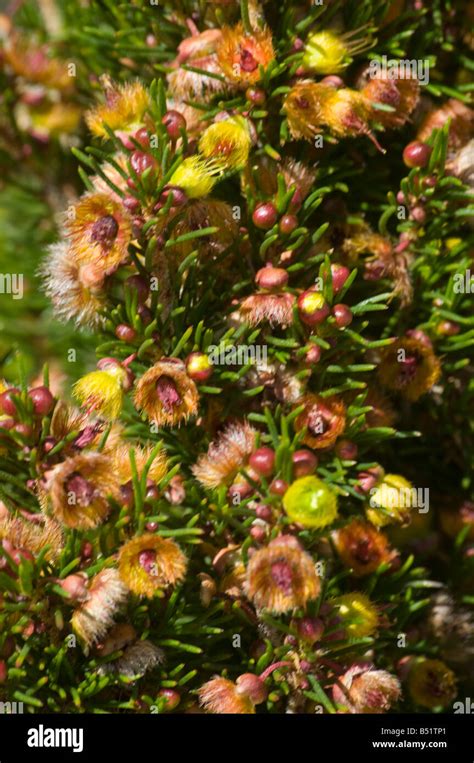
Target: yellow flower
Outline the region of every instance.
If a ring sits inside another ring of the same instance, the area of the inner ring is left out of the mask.
[[[140,82],[133,82],[122,85],[107,87],[106,92],[106,102],[93,108],[87,112],[85,118],[90,131],[96,136],[108,138],[108,134],[105,128],[104,124],[114,131],[120,131],[128,133],[136,130],[141,126],[143,118],[150,104],[149,94]]]
[[[359,519],[354,519],[347,525],[333,533],[333,540],[337,551],[343,563],[350,568],[355,576],[360,577],[370,574],[378,569],[381,564],[390,562],[398,555],[391,550],[387,537],[376,529],[370,524]]]
[[[311,33],[306,43],[305,50],[302,63],[304,67],[318,74],[336,74],[345,69],[352,61],[352,56],[369,47],[371,43],[370,37],[350,40],[350,38],[362,30],[356,30],[345,35],[339,35],[329,30]]]
[[[247,162],[251,145],[251,140],[247,122],[243,117],[238,116],[223,120],[211,125],[205,130],[199,142],[199,150],[204,157],[218,161],[224,170],[237,170],[244,166]]]
[[[121,442],[114,452],[114,467],[122,485],[132,480],[132,471],[129,452],[131,444]],[[160,482],[167,472],[168,468],[168,464],[165,452],[161,450],[155,454],[147,473],[147,478],[156,483]],[[145,467],[149,461],[154,449],[150,446],[141,446],[134,444],[133,448],[138,476],[141,478]]]
[[[255,29],[249,34],[244,33],[244,26],[240,23],[233,27],[223,27],[222,32],[222,37],[217,49],[217,57],[222,70],[231,83],[235,84],[244,89],[260,80],[260,66],[266,69],[271,61],[275,59],[271,35],[269,28]]]
[[[196,414],[198,409],[198,393],[195,383],[186,373],[184,363],[174,358],[164,358],[145,372],[136,385],[135,398],[136,407],[143,410],[149,420],[160,426],[176,426],[183,421]]]
[[[334,598],[331,602],[337,611],[337,615],[343,629],[349,638],[359,638],[371,636],[377,629],[379,618],[377,609],[366,595],[358,592],[354,592]]]
[[[456,696],[456,676],[441,660],[421,658],[413,662],[408,675],[408,688],[412,699],[417,704],[430,709],[447,706]]]
[[[38,519],[44,520],[41,524],[29,521],[18,516],[15,517],[8,515],[0,518],[0,540],[7,541],[15,548],[25,549],[35,556],[47,547],[49,547],[45,552],[45,559],[50,560],[56,560],[63,548],[64,540],[60,525],[49,517],[37,515]]]
[[[222,168],[215,162],[206,160],[197,155],[193,155],[184,159],[184,160],[175,171],[170,179],[170,185],[179,187],[184,191],[189,198],[198,198],[209,194],[217,181],[216,175],[222,173]]]
[[[118,562],[120,577],[130,590],[138,595],[150,598],[158,591],[170,585],[174,585],[183,579],[186,571],[187,561],[185,556],[175,542],[151,533],[146,533],[129,541],[119,551]]]
[[[335,397],[325,398],[311,393],[298,400],[298,406],[304,404],[304,409],[295,420],[295,427],[297,431],[306,430],[301,441],[313,449],[323,449],[332,447],[345,428],[346,422],[346,410],[343,402]]]
[[[87,411],[105,419],[113,420],[118,417],[122,409],[124,389],[129,388],[129,375],[126,369],[122,367],[120,363],[113,361],[107,363],[102,363],[101,369],[89,373],[79,379],[73,387],[73,394],[82,406],[87,407]]]
[[[58,464],[48,473],[45,486],[41,488],[40,498],[43,508],[50,511],[57,520],[67,527],[81,529],[90,529],[96,527],[106,518],[110,511],[109,497],[119,498],[119,480],[113,469],[113,463],[110,457],[104,454],[95,452],[83,452]]]
[[[320,593],[320,583],[312,557],[302,549],[295,537],[287,535],[278,537],[266,547],[255,552],[249,561],[245,586],[246,593],[258,609],[265,609],[275,613],[282,613],[299,608],[304,608],[309,600],[314,600]]]
[[[379,485],[371,490],[370,507],[366,509],[367,518],[376,526],[381,527],[391,523],[406,524],[410,521],[410,512],[413,507],[413,497],[414,489],[411,483],[402,476],[393,474],[387,474],[380,483]]]
[[[378,376],[384,387],[398,392],[404,397],[411,401],[415,401],[424,394],[430,390],[437,381],[441,372],[441,363],[434,353],[430,345],[415,338],[405,337],[399,339],[383,350],[378,370]]]

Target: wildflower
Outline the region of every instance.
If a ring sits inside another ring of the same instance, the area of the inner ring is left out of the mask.
[[[209,194],[217,181],[216,175],[220,174],[222,170],[219,164],[215,161],[204,159],[195,154],[186,158],[178,167],[170,178],[170,185],[175,186],[182,189],[190,199],[202,197]]]
[[[458,100],[451,98],[439,108],[429,111],[423,120],[418,130],[417,136],[417,140],[425,142],[429,139],[435,129],[440,129],[450,120],[448,139],[448,146],[451,152],[461,148],[469,142],[472,137],[474,122],[474,110],[465,104]]]
[[[155,453],[153,460],[149,463],[154,450],[151,446],[142,446],[134,444],[133,445],[121,442],[115,450],[114,454],[114,467],[122,486],[132,479],[132,470],[129,452],[131,447],[133,449],[136,468],[139,479],[143,476],[145,466],[149,464],[146,477],[156,483],[160,482],[168,471],[168,465],[165,452],[162,449]]]
[[[353,56],[370,47],[372,41],[368,37],[352,39],[363,30],[357,30],[341,35],[329,30],[310,33],[306,44],[302,63],[304,67],[318,74],[336,74],[344,70],[352,61]]]
[[[318,84],[308,80],[299,82],[291,88],[284,101],[284,107],[291,135],[295,139],[305,139],[310,141],[314,140],[315,135],[322,132],[323,126],[323,103],[329,99],[334,89],[330,85]]]
[[[413,506],[413,487],[410,482],[400,475],[390,474],[386,474],[376,487],[371,489],[370,508],[367,508],[366,513],[367,517],[375,526],[380,527],[390,523],[407,524],[410,520],[410,513]]]
[[[397,340],[381,351],[381,359],[378,369],[379,380],[384,387],[398,392],[410,401],[415,401],[432,388],[439,378],[441,371],[441,366],[440,362],[429,345],[415,338],[404,337]]]
[[[262,292],[258,292],[243,299],[239,308],[239,312],[243,319],[252,326],[256,326],[263,322],[267,322],[272,326],[278,325],[284,327],[292,324],[293,320],[293,309],[296,302],[295,296],[288,292],[278,292],[272,293]]]
[[[246,422],[237,422],[228,425],[210,445],[206,454],[200,456],[197,462],[192,469],[194,475],[201,484],[208,488],[216,488],[224,484],[230,484],[235,478],[238,472],[247,462],[255,447],[256,439],[256,431]]]
[[[308,475],[295,480],[285,493],[283,499],[283,506],[288,517],[294,522],[305,527],[320,529],[333,523],[338,514],[337,495],[324,482],[314,475]]]
[[[354,137],[361,135],[366,135],[380,151],[383,151],[368,127],[368,121],[370,117],[370,104],[362,93],[346,88],[337,89],[331,88],[331,92],[322,105],[322,123],[329,128],[332,134],[339,138]]]
[[[219,121],[209,126],[203,133],[199,142],[199,150],[206,159],[213,159],[219,162],[223,169],[228,171],[237,170],[243,167],[247,162],[251,145],[251,139],[247,120],[239,116]]]
[[[18,516],[5,515],[0,518],[0,540],[9,542],[13,548],[27,551],[36,557],[42,550],[48,562],[56,560],[61,552],[64,544],[64,539],[60,525],[51,518],[41,515],[37,518],[42,520],[41,523],[33,522]]]
[[[61,138],[77,130],[81,117],[81,111],[79,107],[71,103],[55,102],[49,97],[45,95],[38,104],[19,101],[15,106],[14,110],[16,123],[20,129],[32,135],[35,139],[46,143],[51,138]]]
[[[237,678],[236,682],[219,677],[214,678],[202,685],[199,691],[199,697],[200,703],[207,712],[219,714],[255,714],[255,706],[265,701],[267,694],[266,688],[262,680],[254,674],[244,674]]]
[[[408,675],[408,690],[414,703],[428,709],[443,708],[453,701],[457,694],[455,674],[440,660],[421,657],[414,659],[410,667]]]
[[[44,507],[50,510],[55,519],[70,528],[89,529],[97,526],[106,518],[110,511],[109,496],[117,499],[119,494],[119,480],[112,467],[112,460],[105,454],[93,452],[84,452],[67,459],[54,467],[47,475],[46,483],[41,490],[41,500]]]
[[[389,711],[394,704],[401,698],[401,686],[397,677],[384,670],[378,670],[368,663],[356,663],[349,668],[339,679],[337,684],[333,685],[333,697],[336,704],[344,711],[351,713],[381,713]]]
[[[343,563],[350,568],[355,576],[360,577],[370,574],[378,569],[381,564],[390,563],[396,558],[397,553],[391,550],[388,540],[385,535],[377,530],[370,524],[359,519],[355,519],[347,525],[333,533],[334,544]]]
[[[86,122],[91,132],[98,137],[109,138],[105,125],[116,133],[133,133],[141,127],[145,115],[150,105],[150,98],[148,92],[140,82],[136,81],[122,85],[115,85],[111,83],[106,83],[105,96],[105,103],[98,105],[87,112],[85,116]]]
[[[344,431],[346,423],[346,412],[344,404],[336,397],[323,398],[310,392],[297,403],[304,405],[304,409],[297,417],[295,421],[295,427],[297,431],[307,429],[302,438],[303,443],[314,449],[330,448],[334,445],[338,437]]]
[[[135,398],[136,407],[143,410],[149,420],[153,422],[158,426],[175,426],[197,413],[198,405],[198,393],[195,383],[187,376],[184,363],[176,359],[168,359],[164,358],[145,372],[136,385]]]
[[[173,244],[171,251],[176,252],[179,257],[183,258],[190,254],[196,248],[201,256],[213,256],[220,254],[230,247],[238,233],[238,227],[232,213],[232,208],[226,202],[212,199],[193,199],[187,203],[180,218],[174,227],[174,237],[178,238],[186,234],[205,228],[217,228],[216,232],[190,241]],[[219,266],[225,275],[225,267]]]
[[[129,541],[119,550],[118,565],[121,579],[132,592],[140,596],[153,597],[155,593],[170,585],[174,585],[184,578],[187,562],[186,558],[176,543],[172,540],[163,538],[156,534],[146,533]]]
[[[81,265],[93,264],[102,271],[104,276],[114,272],[128,258],[128,247],[132,239],[132,220],[120,204],[108,195],[99,193],[86,193],[74,207],[74,217],[66,222],[66,233],[70,242],[71,253],[75,260]]]
[[[222,94],[229,90],[229,83],[222,78],[222,72],[216,52],[222,37],[221,29],[208,29],[201,33],[196,33],[182,41],[178,47],[178,55],[172,65],[174,69],[167,77],[170,90],[178,101],[192,100],[200,100],[207,102],[217,94]],[[188,65],[197,71],[193,71],[183,68],[184,64]]]
[[[248,597],[258,609],[263,609],[276,613],[282,613],[299,608],[304,608],[308,602],[318,597],[320,590],[320,583],[312,557],[301,548],[296,538],[289,536],[280,536],[274,540],[266,547],[255,552],[248,563],[245,588]]]
[[[74,79],[69,75],[67,62],[52,54],[46,45],[33,45],[30,40],[13,33],[9,37],[2,49],[2,53],[6,63],[17,76],[24,78],[27,82],[39,85],[66,93],[70,93],[74,88]]]
[[[420,95],[420,88],[418,79],[410,77],[400,77],[396,79],[381,74],[370,79],[360,92],[370,104],[373,119],[387,129],[400,128],[407,122],[418,103]],[[378,104],[391,107],[389,111],[377,108]]]
[[[75,384],[73,390],[74,395],[81,405],[86,407],[88,414],[92,412],[104,419],[114,420],[119,416],[122,407],[124,391],[129,390],[131,385],[129,370],[113,358],[104,358],[99,363],[99,370],[91,372],[80,378]]]
[[[74,611],[71,622],[73,629],[88,647],[102,639],[113,624],[115,615],[127,598],[127,590],[121,581],[117,570],[112,568],[106,568],[93,577],[88,587],[88,597]]]
[[[39,272],[43,279],[43,286],[46,296],[51,300],[56,317],[63,322],[74,320],[77,325],[93,329],[102,325],[104,321],[102,313],[106,303],[103,288],[103,272],[89,265],[79,265],[73,257],[68,245],[64,241],[50,246],[48,255]]]
[[[358,592],[353,592],[335,598],[331,602],[337,613],[337,619],[348,638],[359,638],[371,636],[377,628],[379,620],[378,612],[376,608],[365,594]]]
[[[245,33],[242,23],[240,23],[233,27],[223,27],[222,32],[222,38],[217,49],[217,56],[221,69],[230,82],[244,89],[260,80],[260,67],[267,68],[270,62],[274,60],[274,53],[271,35],[269,28],[255,29],[249,34]]]

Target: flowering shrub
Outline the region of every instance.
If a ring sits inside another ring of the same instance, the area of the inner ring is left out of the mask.
[[[0,25],[6,114],[2,145],[27,164],[18,172],[48,189],[41,212],[51,227],[27,256],[35,260],[21,312],[27,327],[36,317],[45,336],[64,331],[54,347],[28,349],[28,334],[6,335],[5,369],[0,391],[0,696],[23,702],[28,712],[65,712],[359,713],[452,711],[454,700],[468,696],[474,677],[472,438],[474,324],[471,292],[473,115],[465,86],[471,40],[463,20],[467,4],[336,0],[327,3],[177,2],[110,4],[69,0],[57,5],[58,19],[32,17],[29,3]],[[56,235],[50,224],[60,197],[64,203]],[[27,360],[7,364],[16,341]],[[35,379],[35,364],[48,353],[53,359]],[[81,341],[85,352],[73,370],[68,365]],[[71,166],[71,149],[81,177],[76,193]],[[423,62],[423,80],[406,62]],[[4,182],[14,184],[12,167]]]

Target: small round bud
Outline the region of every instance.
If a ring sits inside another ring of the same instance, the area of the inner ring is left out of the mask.
[[[17,410],[11,396],[20,394],[20,390],[16,388],[12,387],[3,392],[0,396],[0,411],[5,415],[15,417],[17,412]]]
[[[314,290],[308,290],[301,293],[298,298],[297,303],[300,318],[302,322],[309,326],[314,326],[323,322],[329,314],[330,310],[322,294]]]
[[[344,286],[346,281],[350,274],[349,270],[346,266],[339,264],[335,263],[331,265],[332,287],[335,294],[339,292]]]
[[[251,467],[259,474],[266,477],[270,476],[274,470],[275,462],[275,453],[273,449],[264,446],[257,449],[250,457],[249,462]]]
[[[88,595],[87,584],[88,576],[84,573],[77,574],[72,574],[61,580],[57,580],[58,584],[69,597],[77,601],[85,600]]]
[[[270,486],[270,493],[277,495],[284,495],[288,488],[288,484],[284,480],[280,479],[274,479]]]
[[[16,432],[25,438],[29,438],[32,436],[33,432],[32,428],[28,424],[22,423],[17,423],[14,427],[14,431]]]
[[[174,689],[167,688],[165,689],[160,689],[157,695],[165,700],[165,710],[170,711],[174,710],[179,704],[181,700],[180,694]]]
[[[342,78],[336,75],[327,75],[321,80],[321,84],[329,85],[337,89],[344,87],[344,82]]]
[[[54,404],[54,400],[53,396],[48,388],[44,386],[40,386],[29,390],[28,395],[33,402],[34,413],[40,416],[44,416],[49,414]]]
[[[273,227],[277,220],[278,214],[274,205],[270,202],[266,202],[258,205],[255,209],[252,216],[252,221],[256,227],[263,230],[267,230]]]
[[[237,678],[236,683],[239,692],[248,696],[254,705],[260,704],[266,700],[268,692],[264,682],[256,674],[246,673]]]
[[[351,441],[346,439],[343,439],[338,442],[335,447],[336,454],[343,460],[353,460],[357,459],[358,451],[357,445]]]
[[[347,305],[343,304],[336,304],[332,309],[332,313],[335,319],[336,324],[339,328],[343,328],[347,326],[352,322],[353,318],[353,313]]]
[[[188,198],[184,190],[178,187],[174,186],[170,186],[164,189],[160,197],[160,203],[164,205],[167,201],[170,195],[172,196],[172,207],[178,207],[182,206],[188,202]]]
[[[308,365],[312,365],[318,363],[321,357],[321,348],[317,345],[312,345],[305,355],[305,363]]]
[[[140,304],[144,303],[148,297],[149,293],[149,284],[143,276],[139,275],[134,275],[127,278],[125,282],[126,286],[132,291],[137,291],[138,301]]]
[[[265,504],[260,504],[256,506],[255,511],[256,516],[260,519],[267,522],[271,521],[273,517],[272,511],[270,506]]]
[[[185,130],[187,125],[184,116],[179,112],[175,110],[168,110],[162,118],[162,123],[166,128],[169,137],[175,142],[181,135],[181,131]]]
[[[125,324],[119,324],[115,330],[115,334],[118,339],[125,342],[129,343],[133,342],[137,335],[136,331],[132,327]]]
[[[213,367],[209,359],[208,355],[202,352],[196,351],[189,355],[186,360],[186,370],[189,377],[196,382],[204,382],[210,378],[213,372]]]
[[[246,95],[247,100],[255,106],[260,106],[264,104],[266,99],[266,94],[264,90],[258,88],[250,87],[246,91],[245,95]]]
[[[268,265],[265,267],[260,269],[257,273],[255,279],[257,285],[261,288],[270,290],[283,288],[288,282],[289,277],[287,271],[282,268],[278,268]]]
[[[414,167],[422,168],[427,165],[432,152],[432,148],[426,144],[420,141],[413,141],[406,146],[403,152],[403,160],[406,166],[410,168],[416,168]]]
[[[132,154],[130,158],[130,162],[132,167],[136,174],[140,176],[142,174],[148,169],[155,165],[155,161],[152,156],[139,150],[135,150]]]
[[[250,535],[257,543],[261,543],[265,540],[266,536],[266,532],[265,528],[261,525],[258,524],[251,527]]]
[[[313,452],[305,449],[294,451],[292,458],[293,468],[293,474],[295,478],[303,477],[312,474],[316,469],[319,461]]]
[[[149,143],[150,143],[148,130],[143,127],[138,130],[134,133],[134,138],[141,146],[145,148],[149,147]]]
[[[410,214],[410,218],[419,224],[424,224],[426,220],[426,212],[424,208],[418,205],[412,208]]]
[[[133,215],[139,209],[140,203],[138,199],[133,196],[129,195],[123,199],[123,204],[128,211]]]
[[[282,234],[287,235],[291,234],[298,226],[298,219],[295,215],[291,214],[286,214],[281,217],[279,224],[279,229]]]
[[[324,622],[319,618],[304,617],[295,621],[294,623],[300,639],[309,643],[309,644],[313,644],[321,639],[324,631]]]
[[[459,324],[449,320],[443,320],[437,325],[436,329],[436,333],[441,336],[452,336],[458,334],[460,330]]]

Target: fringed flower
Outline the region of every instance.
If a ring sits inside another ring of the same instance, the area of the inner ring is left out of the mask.
[[[131,385],[130,373],[122,364],[112,358],[105,358],[99,361],[99,369],[91,372],[80,378],[73,387],[73,393],[75,397],[86,410],[88,416],[92,413],[101,418],[114,421],[119,415],[122,408],[124,392],[130,389]]]
[[[338,622],[347,637],[352,638],[359,638],[371,636],[376,630],[379,623],[379,615],[376,607],[365,594],[358,592],[353,592],[337,597],[331,601],[336,613]]]
[[[220,677],[216,677],[202,685],[198,692],[200,703],[207,712],[217,714],[255,714],[255,705],[265,702],[267,691],[263,681],[257,676],[253,674],[243,674],[234,682]]]
[[[108,195],[100,193],[86,193],[74,207],[74,217],[66,222],[66,233],[70,243],[72,256],[78,264],[83,265],[92,264],[102,271],[104,276],[114,272],[128,258],[128,247],[132,239],[132,220],[120,204]]]
[[[222,37],[217,50],[218,60],[222,70],[230,82],[244,89],[260,80],[260,67],[266,69],[275,56],[270,32],[268,28],[256,29],[247,34],[244,30],[243,25],[240,23],[233,27],[223,27],[222,32]]]
[[[245,588],[248,597],[258,609],[263,609],[275,613],[283,613],[299,608],[305,608],[308,602],[318,597],[320,590],[320,583],[312,557],[302,549],[297,540],[292,536],[280,536],[274,540],[266,547],[255,552],[250,559],[247,569]]]
[[[222,38],[222,33],[220,29],[208,29],[201,33],[196,33],[182,41],[178,47],[178,55],[173,64],[174,70],[166,76],[170,90],[176,100],[200,100],[207,102],[218,94],[223,94],[229,90],[229,83],[222,78],[223,73],[216,54],[217,48]],[[196,72],[183,68],[184,64],[193,68]]]
[[[181,189],[186,193],[187,197],[192,199],[207,196],[212,190],[217,180],[217,176],[222,173],[222,169],[218,162],[205,159],[197,155],[193,155],[184,159],[170,178],[170,185],[175,186]]]
[[[195,384],[186,373],[184,362],[171,358],[161,360],[145,372],[138,382],[136,388],[134,401],[137,408],[142,410],[146,414],[147,418],[158,426],[176,426],[196,414],[198,409],[198,392]]]
[[[305,407],[295,420],[296,431],[306,430],[301,441],[313,449],[322,449],[332,447],[346,426],[346,410],[342,401],[334,397],[324,398],[312,393],[303,397],[298,403],[298,408],[301,404]]]
[[[50,434],[58,441],[68,438],[70,442],[70,448],[75,450],[86,448],[95,449],[101,442],[106,425],[104,421],[95,420],[82,411],[60,400],[56,404],[51,421]],[[114,452],[122,440],[123,431],[121,424],[115,423],[110,429],[105,443],[100,450],[104,453]],[[73,432],[77,432],[77,437],[71,441],[69,436]]]
[[[368,137],[378,149],[382,150],[369,128],[368,123],[371,115],[370,104],[362,93],[346,88],[337,89],[329,88],[332,92],[324,100],[322,107],[322,124],[328,127],[332,134],[339,138],[354,137],[364,135]]]
[[[137,475],[141,478],[144,472],[145,467],[149,465],[147,472],[147,478],[157,483],[161,481],[167,472],[168,468],[168,464],[165,451],[160,449],[153,457],[154,448],[150,446],[141,446],[134,443],[125,443],[121,442],[116,449],[114,453],[114,467],[122,486],[132,479],[132,469],[130,457],[130,450],[133,449]]]
[[[328,30],[311,33],[308,37],[305,47],[302,63],[305,68],[317,74],[337,74],[349,66],[354,56],[370,47],[372,41],[363,29],[357,29],[345,34],[341,34]]]
[[[337,706],[344,712],[356,714],[361,713],[376,714],[387,712],[397,703],[401,696],[401,687],[398,678],[385,670],[378,670],[368,663],[356,663],[347,670],[333,687],[333,698]]]
[[[256,442],[256,430],[246,422],[238,422],[228,425],[210,445],[207,453],[200,456],[197,462],[192,469],[194,475],[201,484],[208,488],[216,488],[222,485],[228,485],[234,480],[240,468],[246,465],[248,459],[255,448]]]
[[[312,142],[316,134],[322,132],[322,110],[324,102],[329,98],[333,90],[332,86],[321,84],[317,84],[309,80],[305,80],[296,83],[285,97],[284,107],[291,135],[295,140],[304,139]]]
[[[92,329],[97,328],[103,324],[104,320],[102,313],[106,303],[103,287],[103,273],[93,265],[81,265],[74,259],[71,251],[66,243],[60,242],[51,246],[47,257],[40,269],[39,273],[43,280],[43,286],[46,296],[51,300],[55,316],[64,323],[72,320],[79,326]]]
[[[397,340],[382,351],[380,363],[378,367],[378,374],[381,384],[388,389],[398,392],[410,401],[415,401],[432,388],[439,378],[441,371],[441,364],[430,345],[415,338],[404,337]]]
[[[286,327],[292,324],[293,320],[293,309],[296,303],[296,299],[294,295],[288,292],[270,293],[261,291],[251,295],[242,300],[239,309],[239,313],[245,322],[251,326],[255,326],[261,323],[268,323],[272,326],[276,325]]]
[[[397,552],[391,549],[387,537],[367,522],[359,519],[354,520],[339,530],[334,531],[332,537],[337,551],[343,563],[350,568],[356,577],[362,577],[376,571],[381,564],[391,563],[397,556]]]
[[[134,538],[126,543],[119,551],[118,564],[121,579],[132,592],[140,596],[151,598],[159,591],[180,582],[185,576],[187,561],[179,547],[173,540],[163,538],[158,535],[146,532],[144,535]]]
[[[400,128],[407,122],[418,103],[420,95],[420,88],[418,79],[410,77],[400,77],[396,79],[381,74],[376,77],[372,77],[360,92],[370,104],[371,112],[371,118],[387,129]],[[383,106],[390,107],[390,111],[383,109]]]
[[[454,151],[461,148],[468,143],[472,137],[474,126],[474,110],[457,99],[451,98],[440,107],[429,112],[421,123],[417,135],[417,140],[424,142],[428,141],[435,129],[441,129],[450,120],[448,139],[448,145],[450,150]]]
[[[441,660],[424,658],[415,658],[408,673],[408,690],[414,703],[423,707],[430,709],[447,707],[455,698],[457,694],[455,674]]]
[[[150,97],[148,92],[140,82],[136,81],[122,85],[115,85],[107,83],[105,91],[105,103],[98,105],[87,112],[85,118],[90,131],[96,136],[104,138],[109,138],[105,125],[114,132],[128,134],[137,131],[141,126],[146,112],[150,105]]]
[[[70,76],[67,62],[59,58],[50,51],[47,46],[32,45],[31,41],[16,34],[11,34],[2,49],[2,55],[5,61],[18,77],[23,77],[28,83],[33,83],[66,93],[74,90],[75,84],[74,77]]]
[[[75,609],[71,620],[73,629],[88,648],[102,639],[113,624],[115,616],[126,600],[128,592],[121,580],[118,571],[112,568],[106,568],[93,577],[88,587],[88,595],[84,602]]]
[[[63,534],[60,525],[53,520],[42,515],[38,515],[38,519],[42,519],[41,523],[33,522],[18,516],[7,516],[0,518],[0,540],[7,541],[15,549],[26,550],[36,557],[41,551],[45,551],[45,558],[49,561],[55,561],[61,552],[64,544]]]
[[[48,473],[45,486],[41,490],[41,499],[43,504],[61,524],[74,529],[88,529],[96,527],[106,518],[110,511],[109,497],[117,499],[119,495],[119,480],[113,469],[113,463],[110,457],[104,454],[95,452],[83,452],[57,465]]]
[[[235,116],[230,118],[221,120],[209,126],[203,133],[199,142],[199,150],[205,158],[217,161],[225,171],[239,170],[247,163],[251,144],[250,130],[246,119],[240,116]]]

